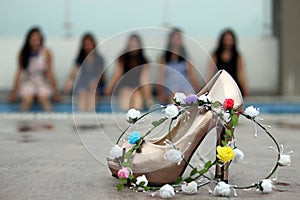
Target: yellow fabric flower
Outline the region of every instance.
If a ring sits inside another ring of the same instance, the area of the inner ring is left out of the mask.
[[[224,163],[229,161],[233,159],[234,157],[234,152],[232,148],[228,146],[224,147],[218,146],[217,149],[217,158],[219,158],[223,163],[224,161]]]

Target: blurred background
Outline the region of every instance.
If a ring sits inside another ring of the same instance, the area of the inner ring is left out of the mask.
[[[220,32],[225,28],[231,28],[236,32],[238,39],[238,48],[243,55],[250,95],[245,99],[247,103],[264,104],[268,105],[278,103],[283,106],[292,105],[291,112],[299,112],[300,81],[297,76],[300,72],[300,53],[300,27],[297,23],[300,18],[300,1],[296,0],[212,0],[208,1],[202,0],[159,0],[145,1],[135,0],[127,1],[105,0],[28,0],[24,1],[16,0],[0,0],[0,64],[1,68],[0,79],[1,102],[0,111],[7,112],[16,108],[7,104],[7,96],[12,87],[17,67],[17,57],[24,40],[25,35],[29,28],[35,25],[41,27],[46,38],[46,45],[53,54],[54,68],[59,90],[63,90],[63,86],[72,67],[79,45],[80,36],[87,31],[93,32],[100,43],[122,32],[143,27],[160,27],[165,28],[180,27],[186,35],[200,44],[210,54],[216,47]],[[111,43],[111,48],[100,50],[105,60],[117,56],[125,46],[125,42],[121,39]],[[160,42],[161,38],[149,37],[141,34],[144,43],[148,44]],[[149,53],[148,57],[151,62],[157,62],[157,55]],[[113,67],[107,71],[106,80],[111,79]],[[207,73],[204,66],[200,66],[200,70],[203,74]],[[162,48],[166,42],[161,42]]]

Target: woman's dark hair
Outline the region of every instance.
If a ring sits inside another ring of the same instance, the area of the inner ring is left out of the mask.
[[[89,53],[84,50],[84,42],[86,39],[90,39],[93,43],[96,48],[96,40],[94,36],[90,33],[86,33],[82,36],[80,44],[80,49],[76,60],[76,64],[81,65],[86,57]],[[94,52],[97,56],[98,54],[98,53],[96,49],[94,49]]]
[[[41,46],[43,46],[44,38],[42,34],[40,29],[37,27],[32,27],[28,32],[25,39],[25,42],[21,50],[20,55],[20,65],[25,69],[27,68],[29,63],[29,59],[32,53],[32,50],[29,43],[30,38],[32,34],[36,32],[40,35],[41,39]]]
[[[119,59],[123,64],[125,69],[130,69],[128,68],[136,67],[134,66],[130,66],[134,60],[136,66],[143,65],[143,64],[147,63],[147,59],[145,58],[144,53],[142,46],[141,38],[137,34],[133,34],[131,35],[130,35],[126,48],[123,53],[119,58]],[[130,41],[133,39],[136,39],[139,45],[139,48],[133,51],[137,51],[137,55],[136,53],[133,57],[129,50]]]
[[[232,55],[232,59],[237,59],[238,55],[237,46],[236,48],[237,42],[236,37],[234,31],[230,29],[227,29],[222,32],[220,37],[219,38],[218,46],[214,53],[219,59],[221,55],[224,50],[225,47],[224,46],[223,41],[226,34],[230,34],[232,36],[234,43],[233,41],[233,45],[231,49]]]
[[[169,62],[171,59],[171,57],[174,52],[172,52],[172,48],[173,48],[172,44],[172,40],[173,36],[177,33],[182,33],[181,29],[177,28],[173,28],[168,37],[168,43],[166,49],[168,50],[166,51],[164,56],[165,62]],[[186,59],[186,55],[187,57],[186,51],[184,45],[181,45],[180,49],[179,50],[178,60],[176,61],[185,61]]]

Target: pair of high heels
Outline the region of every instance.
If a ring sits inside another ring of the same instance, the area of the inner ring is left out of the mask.
[[[170,133],[167,133],[163,136],[161,138],[149,140],[145,139],[141,147],[141,153],[134,153],[131,158],[133,163],[132,170],[134,177],[145,175],[151,185],[160,185],[174,183],[175,179],[183,174],[190,159],[209,131],[216,126],[214,114],[212,112],[204,111],[199,111],[197,107],[192,107],[189,111],[189,120],[183,123],[183,118],[179,117],[177,124],[172,128]],[[221,69],[198,94],[198,96],[207,93],[215,101],[223,102],[226,98],[230,98],[234,100],[234,109],[238,110],[242,109],[243,101],[241,93],[237,85],[230,75],[225,71]],[[172,137],[172,141],[176,148],[183,150],[184,157],[187,162],[175,163],[164,158],[165,153],[171,148],[164,142],[171,136]],[[117,177],[118,171],[120,167],[116,159],[107,156],[107,164],[113,176]],[[216,174],[222,181],[228,179],[228,168],[226,172],[219,167],[216,167]],[[123,145],[127,152],[132,146],[126,141]],[[222,145],[219,139],[217,145]]]

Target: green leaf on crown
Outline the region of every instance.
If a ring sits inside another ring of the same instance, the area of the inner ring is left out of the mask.
[[[152,187],[146,186],[144,188],[145,191],[149,191],[151,188]]]
[[[123,187],[123,184],[118,184],[117,187],[117,191],[122,191]]]
[[[136,148],[132,148],[126,152],[124,156],[124,160],[129,160],[130,159],[132,154],[135,149]]]
[[[139,183],[139,186],[144,187],[145,183],[145,181],[143,181]]]
[[[122,166],[127,167],[133,167],[133,163],[130,161],[125,161],[127,162],[123,162],[122,165]]]
[[[176,184],[178,184],[182,182],[182,177],[180,176],[181,177],[177,177],[174,182]]]
[[[228,142],[223,140],[222,141],[222,146],[227,146]]]
[[[197,169],[195,168],[190,172],[190,176],[192,176],[198,173]]]
[[[134,175],[131,174],[131,176],[130,174],[128,178],[132,180],[133,179],[135,178]]]
[[[218,101],[215,102],[212,104],[212,107],[217,108],[223,105]]]
[[[211,167],[212,163],[213,162],[209,161],[205,163],[204,168],[208,169],[209,168]]]
[[[237,126],[238,124],[238,115],[236,114],[234,114],[231,116],[232,120],[232,124],[233,126]]]
[[[187,178],[183,180],[188,183],[189,183],[193,181],[194,181],[194,179],[190,177]]]
[[[152,124],[155,128],[156,127],[162,124],[167,118],[165,117],[163,118],[162,118],[157,121],[153,121]]]
[[[122,185],[127,184],[127,179],[125,178],[119,178],[120,184],[124,184]]]
[[[209,169],[205,168],[201,170],[200,169],[199,174],[201,174],[202,175],[208,172],[208,170]]]
[[[229,136],[232,136],[232,131],[228,129],[225,129],[225,133]]]

